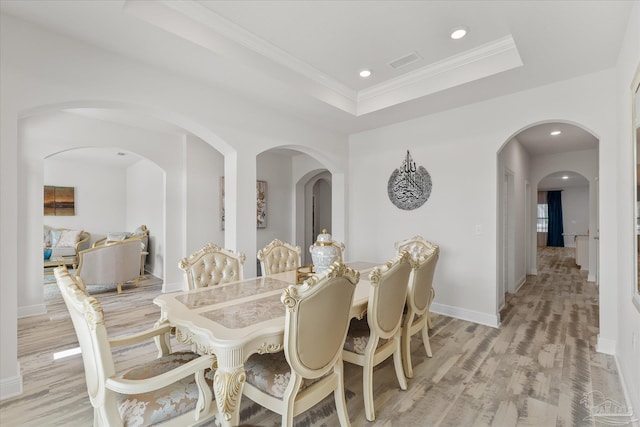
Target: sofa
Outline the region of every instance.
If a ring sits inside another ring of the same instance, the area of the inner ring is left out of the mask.
[[[67,264],[76,264],[79,252],[90,247],[90,241],[91,235],[87,231],[50,227],[44,224],[43,231],[43,247],[47,249],[51,249],[50,259],[55,259],[64,258],[68,260]]]
[[[140,276],[144,276],[145,272],[144,268],[146,261],[146,257],[148,254],[149,231],[146,225],[141,225],[132,232],[109,232],[106,237],[96,240],[91,247],[94,248],[119,242],[130,240],[139,240],[142,244],[142,252],[140,260]]]

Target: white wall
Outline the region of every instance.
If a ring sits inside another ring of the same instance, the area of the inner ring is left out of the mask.
[[[615,230],[619,237],[615,249],[617,257],[614,266],[619,273],[617,291],[611,297],[616,309],[609,314],[617,321],[618,327],[615,336],[609,341],[602,339],[602,330],[600,339],[601,349],[616,353],[621,371],[621,376],[626,384],[629,395],[629,401],[637,418],[640,413],[640,340],[640,298],[636,292],[636,281],[634,265],[638,257],[634,250],[635,228],[634,208],[635,200],[633,196],[634,187],[635,163],[632,155],[631,84],[634,78],[634,74],[640,72],[640,2],[636,1],[629,21],[625,37],[618,57],[615,89],[617,114],[615,118],[618,131],[618,145],[612,154],[618,166],[616,170],[617,186],[601,186],[601,195],[611,192],[617,207],[616,216],[610,219],[616,224]],[[603,271],[607,267],[602,259],[600,264]],[[632,304],[635,297],[636,305]]]
[[[164,278],[165,251],[163,246],[165,239],[165,211],[164,207],[165,195],[165,172],[157,165],[147,159],[143,159],[126,169],[126,222],[124,228],[112,229],[112,231],[121,230],[132,232],[142,225],[148,226],[149,234],[148,254],[145,261],[145,270],[157,277]]]
[[[525,217],[531,226],[531,217],[527,218],[528,201],[526,195],[526,186],[529,180],[530,168],[530,156],[515,137],[500,150],[498,161],[502,169],[506,169],[513,174],[513,212],[512,216],[514,220],[512,241],[513,251],[512,266],[513,270],[512,281],[505,291],[513,292],[526,281],[527,268],[527,260],[526,256],[528,237],[525,221]],[[498,178],[498,208],[502,206],[503,181],[502,174]],[[502,230],[502,215],[498,213],[498,241],[503,241]],[[504,274],[500,263],[504,255],[498,260],[498,282],[502,282],[501,274]]]
[[[111,167],[93,164],[84,164],[71,161],[60,160],[56,155],[44,160],[44,185],[66,186],[75,188],[75,216],[43,216],[44,224],[50,226],[84,230],[90,233],[92,242],[104,236],[107,231],[125,230],[126,202],[126,171],[120,168]]]
[[[220,194],[221,190],[220,179],[224,174],[224,157],[210,145],[198,138],[190,135],[187,139],[186,150],[186,164],[185,171],[187,175],[187,180],[185,193],[187,197],[187,224],[191,225],[186,227],[187,240],[186,251],[181,257],[185,257],[201,248],[208,243],[213,243],[225,248],[224,233],[221,227],[220,214]],[[170,267],[177,268],[178,260],[171,260]],[[174,234],[180,230],[173,230]]]
[[[575,239],[572,235],[587,235],[590,230],[589,223],[589,187],[570,187],[564,189],[562,192],[563,230],[566,235],[564,241],[566,247],[575,247]]]
[[[261,249],[276,238],[289,243],[294,242],[292,225],[293,221],[294,182],[292,180],[292,160],[290,156],[267,151],[258,155],[256,159],[257,179],[267,182],[267,224],[266,228],[257,229],[257,248]],[[253,254],[247,254],[247,263],[257,264],[257,252]]]

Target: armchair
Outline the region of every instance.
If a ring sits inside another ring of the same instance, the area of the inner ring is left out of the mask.
[[[134,239],[138,239],[143,243],[142,252],[140,260],[140,276],[144,276],[145,272],[146,257],[147,257],[149,249],[149,231],[146,225],[141,225],[133,232],[111,232],[107,234],[107,236],[97,240],[93,243],[92,247],[96,247],[120,241]]]
[[[140,275],[140,261],[142,249],[141,243],[139,239],[130,239],[119,242],[116,242],[99,246],[79,252],[79,264],[76,276],[81,278],[86,285],[94,285],[117,284],[117,291],[119,295],[122,291],[122,287],[123,283],[133,281],[137,288]]]
[[[198,425],[216,415],[216,405],[212,404],[212,370],[213,356],[201,356],[188,352],[170,353],[168,342],[169,326],[159,327],[126,337],[109,339],[105,324],[103,309],[98,301],[83,290],[82,281],[71,276],[65,266],[54,269],[56,281],[65,302],[75,329],[82,354],[89,397],[94,410],[94,426],[129,426],[154,425],[162,422],[167,426],[177,426]],[[157,359],[128,371],[122,375],[117,376],[111,347],[134,344],[155,337],[160,353]]]

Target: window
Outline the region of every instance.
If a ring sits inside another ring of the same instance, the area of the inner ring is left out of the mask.
[[[548,212],[548,204],[537,204],[537,232],[548,232],[549,219]]]

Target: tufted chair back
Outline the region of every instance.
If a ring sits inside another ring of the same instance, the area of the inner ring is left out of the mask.
[[[409,253],[411,257],[414,261],[418,259],[421,255],[429,255],[435,251],[437,252],[439,251],[439,247],[431,242],[427,241],[421,236],[417,235],[409,239],[400,242],[396,242],[395,245],[398,254],[405,250]]]
[[[260,263],[262,274],[265,276],[278,273],[295,270],[301,265],[301,248],[275,239],[262,249],[258,251],[257,256]]]
[[[243,253],[231,251],[210,243],[188,257],[181,260],[178,265],[180,269],[184,271],[185,283],[188,290],[217,285],[230,282],[243,280],[243,267],[246,257]]]

